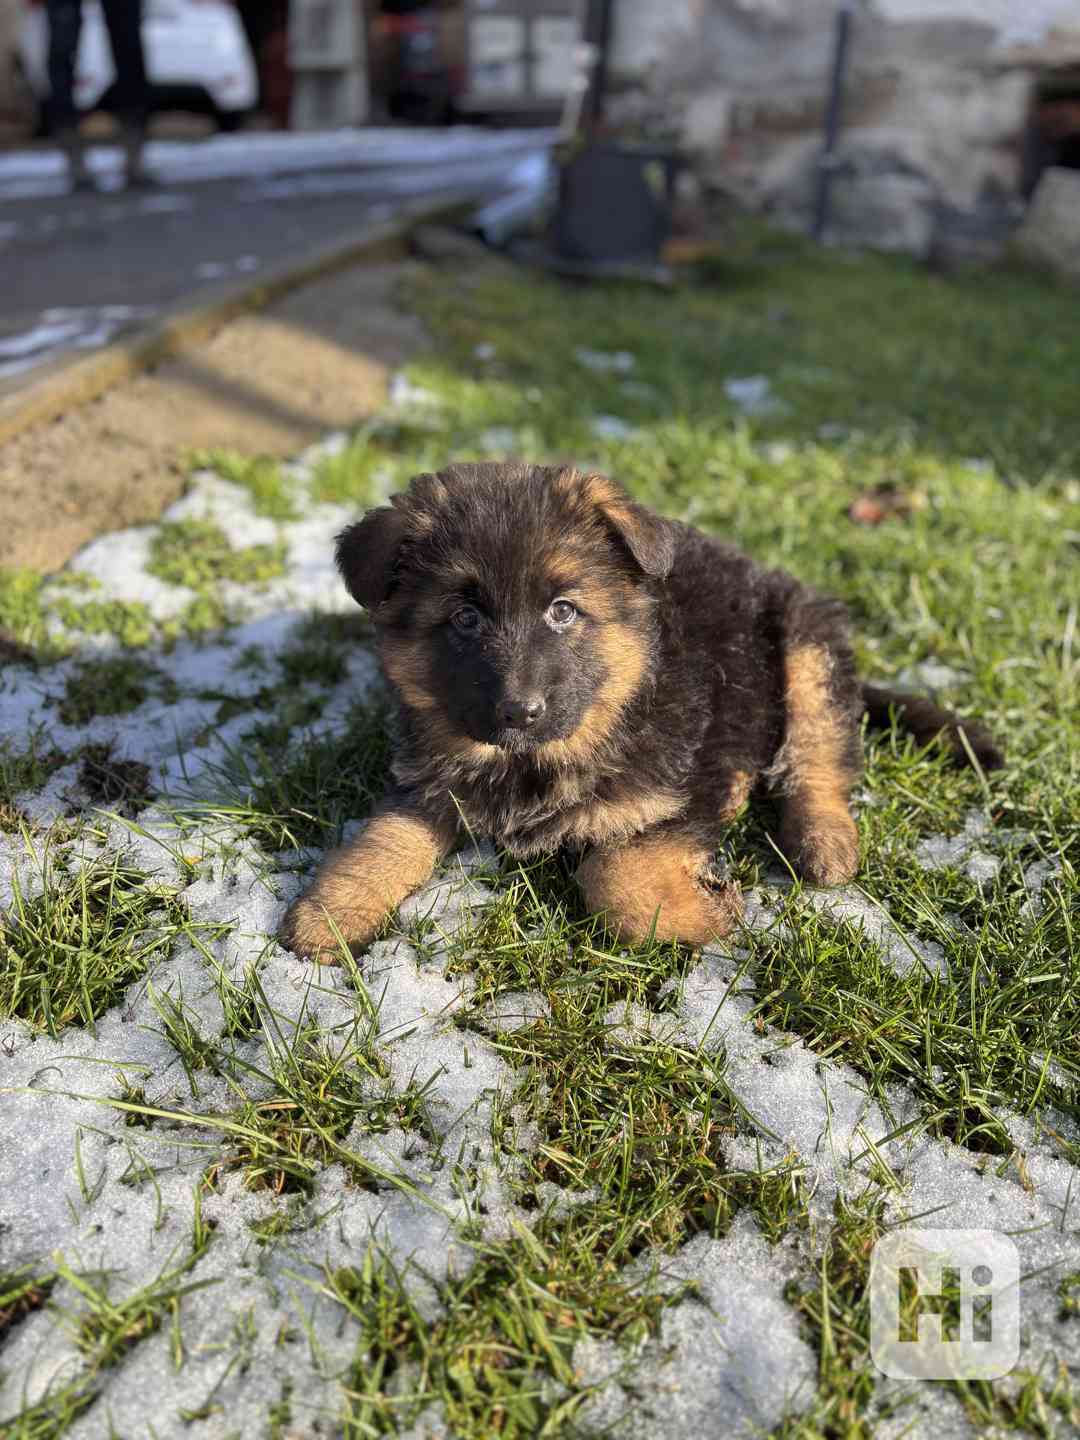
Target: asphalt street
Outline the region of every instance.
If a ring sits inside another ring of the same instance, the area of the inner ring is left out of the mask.
[[[92,155],[99,190],[69,194],[60,158],[46,151],[0,155],[0,387],[9,388],[59,353],[96,348],[180,302],[328,244],[368,222],[389,219],[402,201],[471,189],[480,197],[512,186],[516,169],[543,150],[543,132],[465,132],[442,132],[372,132],[343,132],[341,136],[277,136],[150,146],[149,161],[160,181],[150,190],[120,190],[119,154],[103,146]]]

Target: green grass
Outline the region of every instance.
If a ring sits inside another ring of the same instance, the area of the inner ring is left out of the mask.
[[[1080,846],[1080,655],[1075,578],[1080,558],[1080,415],[1071,398],[1080,345],[1059,289],[1026,275],[935,278],[903,262],[830,255],[755,231],[732,236],[723,261],[703,267],[672,296],[634,287],[585,288],[514,276],[471,285],[467,307],[442,275],[412,280],[408,295],[436,337],[435,351],[410,373],[440,398],[441,433],[376,428],[334,461],[334,497],[364,501],[376,463],[398,473],[473,454],[486,427],[513,426],[524,455],[584,457],[617,474],[639,495],[846,599],[855,616],[863,672],[886,679],[931,658],[963,677],[943,697],[964,712],[984,716],[1006,741],[1010,764],[987,784],[895,733],[871,739],[860,821],[865,857],[860,883],[914,939],[941,944],[953,979],[898,978],[859,932],[824,924],[794,893],[785,916],[791,937],[750,936],[748,963],[760,1024],[799,1034],[814,1051],[852,1064],[877,1096],[899,1081],[919,1098],[926,1128],[985,1152],[992,1166],[1012,1163],[1004,1111],[1078,1113]],[[671,947],[615,954],[583,916],[562,864],[505,873],[497,901],[451,953],[451,971],[473,976],[477,1008],[502,990],[539,990],[552,1015],[495,1042],[522,1076],[517,1098],[544,1137],[518,1181],[522,1203],[539,1203],[545,1179],[595,1196],[560,1232],[587,1234],[590,1253],[625,1258],[644,1244],[674,1245],[701,1229],[720,1234],[737,1208],[749,1204],[768,1235],[806,1227],[797,1168],[764,1177],[726,1174],[723,1138],[742,1122],[703,1058],[663,1043],[612,1047],[602,1033],[606,1006],[626,999],[660,1009],[689,959]],[[875,1191],[837,1217],[824,1290],[794,1297],[822,1363],[819,1404],[791,1436],[869,1435],[865,1299],[867,1240],[876,1222]],[[984,890],[957,869],[926,872],[914,853],[925,836],[956,832],[971,808],[989,808],[1001,870]],[[1040,1404],[1069,1414],[1070,1398],[1032,1378],[1009,1396],[999,1387],[971,1387],[960,1397],[975,1423],[1038,1430]],[[724,851],[744,885],[776,865],[770,808],[755,805],[733,826]],[[742,420],[722,392],[723,377],[767,373],[787,411],[760,421]],[[867,528],[846,515],[860,493],[888,485],[916,497],[907,514]],[[637,390],[575,364],[575,347],[632,352]],[[597,440],[589,422],[603,412],[643,427],[631,444]],[[1060,872],[1032,915],[1023,871],[1048,858]],[[477,362],[477,343],[495,343],[496,360]]]
[[[358,1026],[342,1043],[329,1040],[315,1026],[302,1030],[267,1073],[244,1067],[249,1078],[272,1080],[275,1089],[269,1098],[246,1102],[229,1117],[231,1142],[225,1157],[208,1172],[211,1184],[221,1172],[239,1169],[248,1188],[281,1194],[308,1193],[318,1172],[328,1164],[343,1163],[356,1185],[377,1190],[380,1171],[349,1151],[345,1141],[356,1125],[364,1135],[381,1135],[393,1127],[428,1133],[422,1087],[411,1087],[402,1093],[391,1089],[385,1062],[376,1054],[371,1033]]]
[[[234,548],[220,527],[209,520],[166,521],[158,527],[151,544],[151,556],[147,566],[148,572],[165,582],[198,590],[205,590],[223,580],[245,583],[266,581],[277,577],[284,572],[284,547],[279,544],[263,544]]]
[[[8,744],[0,744],[0,832],[15,834],[31,827],[17,805],[20,795],[40,790],[56,770],[70,761],[77,761],[77,785],[92,806],[132,816],[155,796],[148,765],[140,761],[118,758],[113,754],[113,742],[85,743],[69,756],[47,745],[39,733],[31,736],[29,749],[21,752],[12,750]]]
[[[168,675],[145,659],[126,655],[81,661],[72,670],[67,679],[64,695],[58,703],[58,714],[64,725],[81,726],[98,716],[125,714],[137,708],[152,697],[171,704],[176,698],[176,686]]]
[[[36,1274],[31,1267],[24,1267],[17,1271],[4,1273],[0,1271],[0,1341],[20,1322],[45,1304],[56,1281],[55,1274]]]
[[[368,426],[362,428],[352,442],[338,454],[323,457],[317,464],[311,488],[312,498],[321,503],[352,503],[367,505],[373,502],[376,476],[381,469],[394,471],[392,460],[379,440],[386,433],[380,426]]]
[[[6,641],[12,658],[23,650],[32,651],[44,642],[45,630],[40,591],[43,577],[37,572],[28,568],[13,569],[0,567],[0,638]]]
[[[1063,1319],[1080,1315],[1080,1270],[1063,1278],[1058,1287],[1058,1292],[1061,1303],[1059,1318]]]
[[[332,641],[313,638],[309,643],[300,643],[285,651],[278,657],[284,684],[290,688],[308,684],[318,684],[331,688],[344,679],[347,672],[346,660],[339,646]]]
[[[56,602],[53,611],[67,629],[89,635],[111,636],[126,648],[141,648],[149,645],[155,637],[156,627],[150,610],[143,602],[93,599],[80,602],[64,596]]]
[[[107,1285],[100,1280],[76,1273],[62,1261],[58,1266],[57,1275],[76,1291],[84,1303],[79,1309],[65,1316],[77,1349],[92,1372],[97,1373],[118,1363],[128,1350],[151,1334],[155,1333],[175,1310],[182,1296],[216,1281],[179,1282],[200,1258],[201,1251],[195,1250],[173,1269],[166,1268],[147,1286],[122,1300],[110,1299]]]
[[[255,514],[280,521],[289,521],[298,518],[300,512],[295,496],[284,475],[279,462],[268,456],[246,456],[236,451],[212,450],[194,452],[190,459],[191,469],[209,469],[224,479],[248,491]]]
[[[96,1402],[111,1370],[120,1365],[134,1347],[163,1328],[169,1327],[171,1360],[177,1368],[184,1362],[184,1349],[180,1319],[184,1297],[217,1281],[213,1279],[191,1280],[185,1279],[210,1245],[212,1230],[202,1223],[200,1197],[196,1191],[191,1247],[181,1260],[170,1254],[156,1277],[146,1285],[124,1296],[116,1295],[108,1275],[74,1268],[61,1254],[56,1257],[54,1273],[39,1281],[0,1277],[0,1320],[4,1314],[5,1284],[22,1284],[22,1304],[37,1308],[46,1302],[67,1330],[79,1358],[78,1367],[64,1366],[42,1397],[11,1417],[0,1417],[0,1435],[6,1440],[58,1440],[75,1420]]]
[[[239,1172],[247,1188],[298,1198],[310,1195],[316,1175],[329,1164],[342,1164],[354,1186],[375,1191],[390,1185],[415,1195],[415,1186],[350,1148],[353,1136],[377,1136],[401,1128],[429,1141],[434,1136],[426,1111],[427,1084],[413,1083],[399,1090],[390,1084],[389,1070],[376,1045],[379,1030],[377,1011],[361,991],[356,1020],[341,1035],[324,1032],[307,1013],[307,999],[296,1022],[284,1027],[271,1005],[254,970],[249,972],[243,992],[243,1023],[236,1026],[237,1009],[226,1004],[226,1026],[221,1035],[206,1035],[181,996],[151,990],[151,1001],[187,1075],[193,1101],[199,1100],[198,1072],[227,1075],[239,1103],[229,1110],[180,1109],[148,1105],[143,1091],[123,1080],[116,1095],[98,1101],[119,1111],[129,1125],[152,1126],[167,1121],[180,1144],[189,1130],[199,1137],[189,1143],[210,1154],[203,1183],[213,1190],[226,1173]],[[245,1038],[259,1028],[268,1040],[268,1057],[263,1064],[242,1057],[235,1042]],[[270,1241],[289,1227],[274,1221],[259,1231],[261,1240]],[[209,1131],[220,1134],[220,1146],[201,1138]],[[195,938],[196,946],[210,959],[206,944]]]
[[[886,681],[929,659],[957,673],[942,699],[988,722],[1006,741],[1007,768],[985,779],[894,732],[870,737],[858,813],[864,856],[858,884],[913,940],[941,946],[949,977],[897,976],[859,930],[823,922],[796,886],[783,901],[783,930],[746,933],[739,988],[753,999],[757,1032],[795,1034],[823,1062],[844,1061],[882,1101],[897,1084],[916,1098],[922,1128],[971,1148],[990,1172],[1019,1164],[1009,1132],[1017,1111],[1071,1164],[1080,1159],[1059,1118],[1080,1119],[1080,619],[1076,576],[1080,568],[1080,334],[1060,289],[1018,272],[943,279],[902,261],[837,255],[747,225],[725,236],[716,259],[685,275],[676,290],[571,286],[520,274],[470,279],[467,306],[444,273],[413,273],[407,293],[436,342],[410,375],[439,398],[434,426],[400,416],[366,425],[312,476],[310,498],[365,506],[414,472],[478,454],[485,429],[511,426],[525,457],[577,457],[618,474],[638,496],[846,599],[855,618],[862,672]],[[390,1259],[374,1250],[319,1282],[356,1339],[341,1415],[348,1437],[389,1434],[435,1403],[464,1440],[570,1434],[584,1394],[572,1368],[572,1346],[587,1334],[633,1344],[655,1333],[667,1297],[629,1287],[626,1266],[702,1235],[721,1236],[745,1209],[770,1239],[793,1235],[810,1263],[787,1295],[819,1360],[819,1390],[807,1412],[778,1431],[783,1440],[871,1440],[875,1383],[868,1357],[867,1262],[892,1179],[881,1172],[837,1203],[830,1226],[811,1215],[801,1160],[746,1170],[730,1163],[731,1140],[754,1135],[716,1056],[664,1034],[626,1036],[611,1023],[628,1003],[667,1018],[695,957],[673,945],[615,949],[582,910],[566,859],[500,868],[494,900],[449,943],[430,919],[409,927],[422,960],[446,950],[449,978],[473,985],[460,1025],[484,1027],[483,1007],[506,991],[539,991],[547,1011],[516,1032],[486,1030],[514,1080],[495,1108],[492,1133],[510,1192],[533,1226],[491,1245],[466,1226],[478,1263],[439,1288],[439,1316],[419,1308]],[[211,1033],[178,992],[153,988],[158,1021],[186,1069],[193,1108],[156,1108],[126,1079],[109,1102],[129,1120],[204,1147],[209,1185],[228,1171],[283,1200],[252,1232],[263,1250],[305,1223],[318,1172],[339,1163],[361,1188],[403,1183],[349,1151],[349,1133],[405,1127],[431,1143],[423,1089],[390,1090],[356,966],[360,1018],[353,1034],[320,1032],[309,1017],[287,1036],[266,1001],[256,966],[228,975],[203,945],[209,979],[223,1005],[221,1034]],[[221,704],[217,722],[250,710],[250,726],[219,775],[218,798],[181,807],[182,833],[243,835],[269,853],[337,843],[344,821],[365,816],[386,780],[392,739],[383,707],[359,703],[340,737],[306,736],[323,703],[313,691],[342,681],[348,647],[372,643],[367,619],[314,616],[254,698]],[[77,892],[32,902],[17,1000],[33,1024],[85,1023],[122,992],[132,937],[148,928],[132,891],[115,885],[115,926],[91,905],[89,948]],[[216,526],[163,526],[154,573],[199,592],[177,631],[214,628],[229,620],[214,588],[220,579],[270,579],[281,559],[276,546],[233,551]],[[1048,1415],[1076,1426],[1078,1401],[1062,1377],[1015,1375],[1010,1384],[954,1388],[974,1427],[1049,1434]],[[47,614],[63,608],[136,637],[147,620],[134,608],[62,593],[43,600],[35,576],[0,580],[0,629],[40,648]],[[987,812],[998,873],[980,886],[960,866],[928,871],[917,852],[926,837],[957,833],[973,808]],[[776,872],[775,813],[755,802],[730,827],[723,854],[744,887]],[[205,459],[251,494],[257,512],[285,521],[298,493],[271,461],[219,455]],[[767,374],[784,410],[748,421],[725,398],[723,379]],[[52,760],[46,752],[0,756],[0,802],[42,782]],[[876,527],[853,523],[848,508],[865,491],[890,487],[914,502]],[[576,347],[632,353],[632,375],[598,374],[575,362]],[[642,428],[631,443],[598,439],[590,421],[614,414]],[[236,1103],[213,1111],[195,1102],[206,1076],[226,1077]],[[1061,1320],[1077,1324],[1077,1278],[1056,1277]],[[132,703],[150,679],[116,668],[116,694]],[[1055,873],[1034,907],[1024,876],[1045,861]],[[295,1423],[285,1394],[269,1421],[281,1434]],[[469,1193],[470,1159],[440,1154]],[[252,1065],[249,1043],[262,1033],[272,1059]],[[533,1126],[540,1142],[517,1155],[519,1126]],[[561,1189],[578,1197],[566,1214],[550,1207]],[[476,360],[478,343],[495,344],[494,360]]]
[[[684,947],[656,942],[629,952],[612,947],[567,885],[564,863],[547,859],[503,874],[495,901],[449,942],[447,975],[470,974],[476,986],[466,1024],[500,991],[540,990],[551,1012],[516,1031],[492,1037],[498,1052],[517,1074],[517,1082],[497,1131],[524,1116],[539,1127],[543,1143],[518,1172],[518,1200],[527,1208],[543,1208],[544,1187],[554,1185],[594,1196],[574,1223],[589,1234],[588,1251],[620,1267],[653,1245],[668,1248],[697,1234],[723,1235],[737,1211],[749,1204],[768,1234],[778,1234],[805,1209],[797,1167],[753,1175],[729,1170],[724,1161],[724,1140],[746,1128],[739,1105],[725,1086],[722,1063],[663,1034],[628,1038],[614,1029],[610,1011],[621,1017],[628,1005],[659,1011],[670,1032],[672,987],[695,963]]]
[[[337,634],[339,628],[332,623],[337,617],[319,617],[301,622],[295,642],[275,655],[277,675],[266,674],[267,683],[251,694],[238,696],[219,690],[203,690],[198,698],[218,703],[217,723],[221,724],[238,715],[249,713],[253,716],[251,733],[264,747],[279,748],[285,745],[292,729],[319,718],[322,711],[322,699],[310,692],[309,687],[333,688],[346,678],[348,666],[344,646],[349,636]],[[270,671],[270,655],[260,655],[261,664],[252,668],[264,672]],[[370,644],[370,635],[366,628],[361,637]]]
[[[815,1285],[790,1284],[786,1297],[801,1316],[820,1356],[819,1394],[805,1413],[782,1424],[773,1434],[775,1440],[872,1440],[877,1430],[871,1410],[877,1376],[870,1362],[870,1308],[866,1283],[868,1252],[886,1230],[879,1197],[869,1192],[835,1206],[833,1227],[822,1243]],[[945,1381],[977,1434],[1024,1433],[1043,1437],[1072,1432],[1080,1425],[1080,1397],[1064,1366],[1055,1374],[1036,1375],[1019,1371],[1005,1384],[976,1381]],[[901,1324],[913,1329],[918,1300],[914,1286],[906,1287],[901,1306]],[[959,1291],[942,1291],[955,1318],[959,1315]],[[903,1392],[892,1397],[891,1408],[903,1418]],[[888,1404],[875,1415],[883,1421],[891,1412]]]
[[[828,926],[812,914],[803,914],[794,926],[795,940],[770,936],[753,941],[754,970],[763,999],[757,1012],[769,1024],[803,1035],[814,1050],[832,1050],[835,1036],[844,1036],[843,1057],[868,1079],[870,1092],[885,1102],[888,1084],[902,1080],[923,1099],[929,1129],[974,1149],[1009,1156],[1014,1148],[998,1112],[1005,1106],[1030,1114],[1049,1102],[1071,1110],[1073,1093],[1080,1087],[1080,976],[1075,962],[1076,886],[1054,892],[1033,924],[1021,912],[1025,893],[1016,871],[1010,869],[997,883],[989,904],[967,884],[914,873],[889,893],[903,897],[892,909],[911,912],[910,935],[922,931],[943,946],[951,975],[964,977],[965,984],[926,978],[917,968],[901,980],[883,963],[876,948],[852,928]],[[957,929],[948,919],[968,909],[970,920]]]
[[[790,411],[755,423],[755,431],[769,438],[814,439],[822,423],[862,431],[868,450],[883,454],[905,444],[946,461],[986,456],[1011,478],[1027,481],[1075,474],[1080,463],[1080,421],[1071,397],[1080,355],[1068,290],[1028,274],[1005,270],[949,277],[932,275],[915,262],[818,250],[792,236],[741,222],[719,238],[715,257],[687,275],[675,296],[638,286],[571,286],[508,275],[470,287],[468,305],[440,271],[412,281],[409,295],[440,341],[433,358],[411,372],[457,406],[501,392],[504,423],[518,416],[555,441],[557,453],[573,453],[572,432],[594,412],[612,412],[639,422],[674,416],[694,427],[729,421],[734,412],[720,390],[723,377],[766,374]],[[572,359],[576,346],[634,354],[633,380],[654,387],[652,399],[628,397],[619,376],[590,372]],[[496,344],[496,361],[478,361],[473,350],[482,341]]]
[[[17,799],[23,792],[39,790],[65,761],[66,757],[47,743],[39,733],[29,736],[29,746],[26,750],[15,749],[9,740],[0,740],[0,832],[17,833],[21,827],[22,819],[17,807]]]
[[[219,798],[211,803],[184,804],[180,810],[191,821],[219,818],[239,826],[264,849],[273,851],[310,846],[326,847],[338,842],[344,822],[365,817],[386,786],[391,749],[386,710],[381,706],[358,702],[343,730],[331,736],[300,742],[292,725],[316,718],[318,701],[312,713],[281,714],[254,725],[246,740],[231,751],[220,776]]]
[[[171,891],[149,884],[145,875],[115,857],[99,860],[70,875],[46,855],[43,892],[31,898],[17,882],[13,900],[0,928],[0,1018],[16,1017],[55,1037],[69,1024],[89,1026],[121,997],[126,987],[169,953],[175,938],[188,924]]]
[[[637,1293],[583,1258],[523,1231],[518,1241],[481,1249],[477,1262],[464,1279],[445,1285],[439,1294],[447,1313],[436,1322],[427,1321],[392,1262],[372,1246],[357,1265],[328,1272],[320,1291],[340,1305],[357,1332],[356,1359],[345,1385],[345,1436],[350,1440],[373,1435],[393,1435],[433,1401],[443,1405],[452,1434],[471,1440],[497,1435],[512,1439],[561,1433],[588,1392],[575,1377],[571,1357],[574,1344],[589,1336],[638,1340],[654,1332],[663,1300]],[[575,1261],[584,1259],[590,1279],[575,1275]]]
[[[72,649],[72,642],[49,635],[46,621],[52,617],[70,630],[90,635],[109,635],[127,648],[148,646],[155,636],[155,627],[149,608],[141,602],[99,599],[85,593],[97,587],[88,577],[64,574],[47,577],[29,568],[0,569],[0,663],[12,659],[29,663],[59,659]]]

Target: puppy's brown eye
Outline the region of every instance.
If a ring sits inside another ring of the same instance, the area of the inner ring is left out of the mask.
[[[474,606],[464,606],[454,613],[451,618],[451,622],[457,630],[463,633],[475,633],[479,628],[481,621],[481,614]]]
[[[556,629],[566,629],[576,618],[578,613],[575,607],[571,602],[564,600],[556,600],[550,606],[547,613],[547,619]]]

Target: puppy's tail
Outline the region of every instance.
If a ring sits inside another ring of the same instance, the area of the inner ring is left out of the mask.
[[[978,722],[962,719],[950,711],[938,706],[925,697],[863,683],[861,689],[863,704],[871,725],[878,728],[888,728],[891,723],[891,714],[895,713],[898,724],[911,733],[922,746],[939,735],[958,761],[970,764],[972,754],[985,772],[1004,766],[1004,752],[990,732]]]

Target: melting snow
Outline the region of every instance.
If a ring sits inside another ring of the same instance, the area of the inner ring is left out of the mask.
[[[70,1429],[77,1436],[142,1432],[149,1399],[167,1434],[171,1417],[213,1398],[237,1433],[260,1434],[287,1377],[298,1434],[333,1420],[333,1384],[354,1360],[351,1340],[323,1287],[325,1266],[355,1264],[373,1238],[392,1255],[423,1313],[438,1314],[438,1282],[471,1266],[475,1240],[503,1241],[538,1219],[514,1203],[511,1174],[540,1137],[523,1123],[497,1145],[492,1116],[516,1085],[498,1037],[551,1017],[545,997],[518,989],[476,1006],[472,977],[446,974],[447,942],[488,905],[497,882],[490,849],[464,851],[402,908],[402,934],[371,946],[351,978],[337,966],[313,971],[272,939],[317,852],[266,856],[226,816],[183,831],[158,803],[131,825],[104,820],[104,838],[62,844],[69,861],[123,849],[145,872],[179,887],[193,921],[228,927],[202,951],[184,942],[152,972],[153,994],[183,998],[207,1038],[221,1037],[226,1022],[215,976],[259,975],[264,1025],[236,1054],[265,1071],[277,1045],[313,1020],[343,1043],[364,1015],[377,1015],[375,1044],[395,1090],[424,1086],[429,1130],[374,1135],[357,1126],[343,1143],[376,1177],[365,1190],[337,1163],[317,1173],[311,1195],[292,1204],[288,1234],[263,1247],[250,1227],[282,1206],[226,1173],[202,1203],[216,1236],[187,1279],[211,1282],[183,1300],[186,1364],[171,1364],[169,1326],[143,1340],[109,1376],[104,1398]],[[1008,1120],[1020,1158],[1009,1164],[923,1135],[915,1095],[895,1083],[871,1095],[865,1077],[834,1053],[824,1060],[800,1038],[755,1023],[756,983],[737,947],[713,946],[663,991],[663,1011],[618,1001],[603,1014],[610,1053],[666,1043],[698,1048],[741,1109],[739,1130],[724,1142],[729,1169],[798,1163],[806,1180],[818,1239],[794,1236],[770,1247],[745,1211],[722,1240],[699,1236],[671,1255],[648,1255],[625,1277],[634,1287],[696,1285],[696,1292],[662,1313],[659,1336],[634,1346],[582,1341],[572,1357],[581,1384],[597,1386],[577,1416],[582,1435],[681,1436],[759,1434],[809,1405],[816,1363],[784,1294],[790,1279],[808,1286],[839,1197],[857,1198],[886,1165],[897,1183],[884,1192],[891,1222],[934,1211],[936,1225],[1006,1230],[1021,1246],[1026,1366],[1080,1365],[1080,1327],[1060,1317],[1059,1275],[1080,1269],[1076,1170],[1047,1139],[1049,1129],[1076,1145],[1076,1122],[1052,1112],[1046,1133],[1019,1115]],[[116,1094],[119,1071],[159,1107],[227,1113],[238,1099],[222,1076],[185,1073],[145,981],[138,981],[91,1031],[70,1029],[54,1042],[10,1021],[0,1026],[5,1141],[0,1147],[0,1264],[8,1269],[62,1251],[77,1268],[112,1272],[115,1295],[133,1292],[190,1249],[193,1193],[221,1141],[207,1128],[133,1130],[100,1101]],[[175,701],[151,696],[134,711],[67,726],[56,711],[78,658],[33,670],[9,665],[0,677],[0,725],[12,737],[39,729],[66,754],[90,739],[146,764],[162,790],[214,789],[216,770],[252,722],[242,713],[217,723],[219,697],[243,701],[280,676],[278,657],[311,611],[352,611],[333,566],[333,536],[353,514],[349,507],[305,504],[302,519],[282,524],[255,515],[246,492],[205,471],[164,519],[212,519],[234,545],[285,542],[285,575],[266,584],[223,588],[239,616],[222,634],[151,651],[147,658],[173,682]],[[143,602],[157,623],[176,617],[193,596],[146,573],[154,526],[98,539],[74,559],[69,574],[97,582],[86,596]],[[79,1364],[73,1335],[46,1310],[25,1318],[5,1344],[0,1415],[9,1416]],[[856,924],[894,969],[949,981],[941,946],[907,935],[882,906],[854,888],[803,894],[822,921]],[[1003,838],[976,812],[957,835],[924,841],[917,856],[928,869],[959,864],[980,879]],[[343,682],[314,687],[323,731],[342,725],[349,704],[380,684],[370,648],[352,646]],[[0,832],[0,905],[41,885],[40,868],[19,837]],[[41,825],[64,814],[77,769],[71,761],[19,804]],[[778,880],[748,895],[746,926],[789,943],[779,918],[786,889]],[[922,1386],[915,1401],[944,1433],[963,1433],[954,1405]],[[1034,918],[1057,874],[1051,862],[1031,861],[1023,873]],[[394,407],[432,410],[437,398],[399,376],[392,389]],[[322,457],[339,453],[347,437],[331,436],[288,469],[299,486]],[[549,1185],[537,1199],[555,1217],[591,1200]],[[1058,1091],[1070,1092],[1071,1076],[1053,1057],[1030,1057]],[[446,1433],[433,1410],[411,1432]],[[228,1362],[244,1333],[244,1365]],[[277,1343],[291,1329],[304,1340]]]

